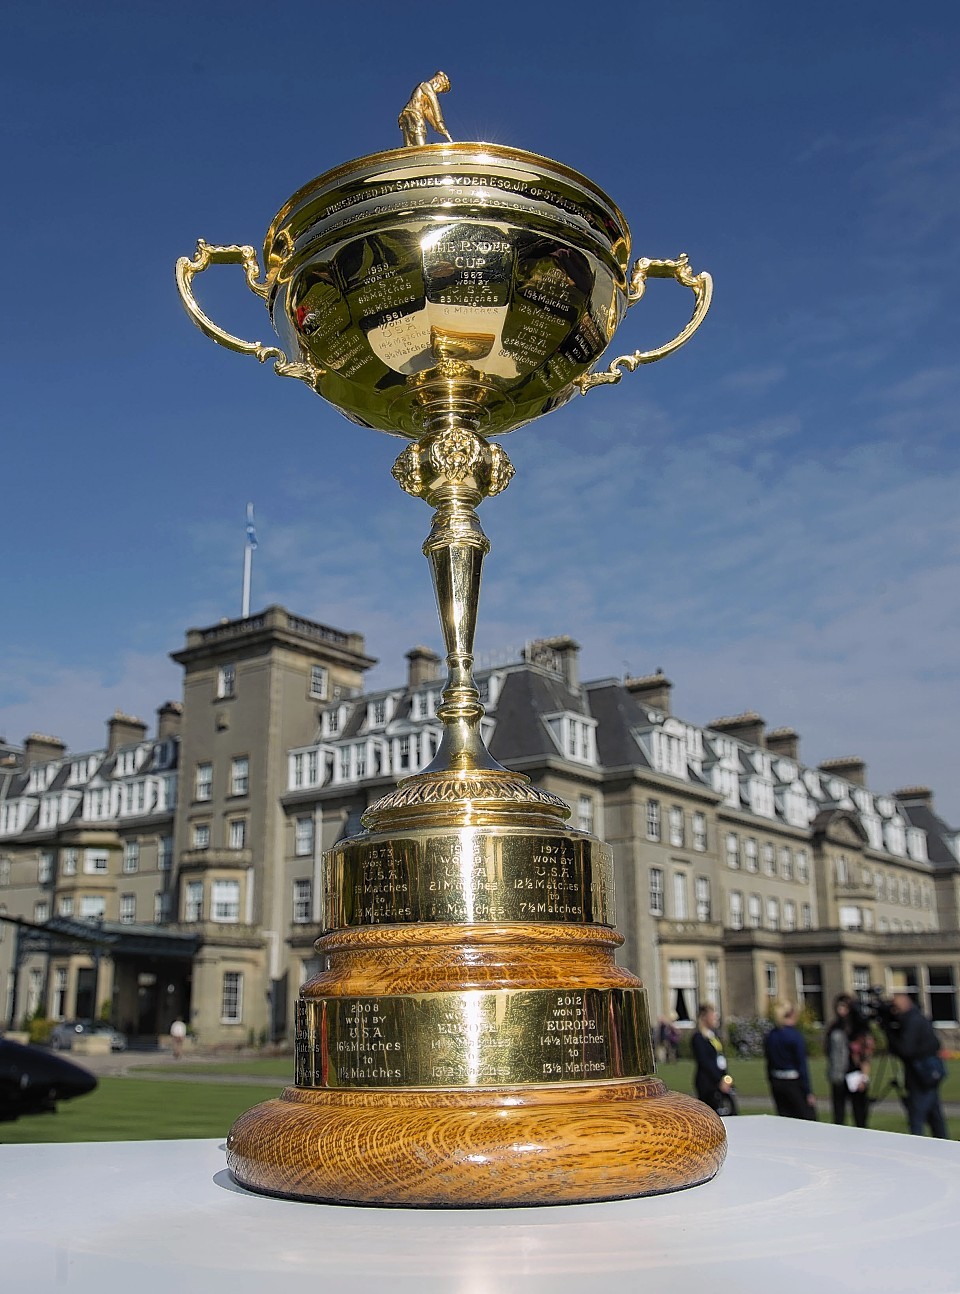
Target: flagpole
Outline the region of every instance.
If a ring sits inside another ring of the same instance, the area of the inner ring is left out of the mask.
[[[252,552],[258,546],[254,527],[253,504],[247,503],[247,512],[246,537],[244,553],[242,603],[242,618],[248,618],[250,614],[250,606],[252,571]]]

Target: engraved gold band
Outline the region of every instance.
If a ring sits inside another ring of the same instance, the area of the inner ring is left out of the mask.
[[[327,855],[323,919],[324,929],[415,922],[560,922],[614,926],[612,850],[597,839],[585,836],[505,831],[461,830],[442,833],[425,833],[342,842]]]
[[[655,1071],[645,989],[523,989],[432,993],[375,997],[343,997],[301,998],[297,1004],[296,1085],[307,1088],[480,1087],[575,1082],[652,1076]]]

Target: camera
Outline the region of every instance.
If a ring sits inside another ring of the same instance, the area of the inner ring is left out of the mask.
[[[884,997],[883,989],[878,986],[871,986],[864,995],[861,1004],[861,1012],[868,1021],[876,1021],[884,1028],[896,1020],[896,1011],[891,1001]]]

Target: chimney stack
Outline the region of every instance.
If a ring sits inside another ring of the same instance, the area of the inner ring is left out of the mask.
[[[118,709],[107,722],[108,738],[107,754],[114,754],[120,747],[138,743],[143,741],[147,730],[147,724],[136,717],[124,714]]]
[[[568,635],[562,635],[557,637],[533,640],[523,652],[524,659],[533,664],[539,665],[560,674],[571,691],[577,691],[580,685],[579,676],[579,655],[580,645]]]
[[[161,741],[179,735],[181,725],[183,708],[182,703],[168,699],[157,711],[157,739]]]
[[[23,762],[24,769],[28,769],[33,766],[61,758],[66,750],[66,744],[60,739],[56,737],[32,732],[24,741]]]
[[[712,721],[706,726],[710,729],[731,736],[747,744],[763,748],[765,744],[764,734],[765,730],[765,721],[758,713],[750,711],[734,716],[725,716]]]
[[[799,734],[791,727],[782,727],[768,731],[766,737],[766,749],[777,756],[799,762]]]
[[[624,680],[624,688],[642,703],[650,708],[660,711],[667,715],[671,715],[671,699],[672,683],[659,668],[654,674],[641,677],[629,677]]]
[[[405,654],[408,662],[408,689],[414,689],[425,683],[437,680],[440,676],[441,658],[432,650],[424,646],[416,646]]]
[[[818,766],[821,771],[829,776],[835,776],[846,780],[857,786],[866,787],[866,762],[858,756],[845,756],[822,761]]]
[[[925,807],[932,812],[934,804],[934,794],[930,787],[923,786],[910,786],[892,792],[895,798],[909,805]]]

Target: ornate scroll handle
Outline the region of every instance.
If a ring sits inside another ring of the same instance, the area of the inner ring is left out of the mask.
[[[632,372],[638,367],[661,359],[680,348],[700,326],[710,306],[713,289],[712,277],[706,271],[696,275],[692,272],[686,253],[675,260],[638,259],[633,268],[628,286],[627,301],[629,306],[636,304],[644,295],[648,278],[672,278],[695,293],[694,309],[690,321],[676,337],[664,345],[649,351],[639,351],[614,359],[606,370],[584,374],[574,382],[584,394],[594,386],[618,383],[623,376],[621,366]]]
[[[181,298],[188,315],[203,333],[217,343],[236,352],[253,355],[262,363],[271,358],[275,359],[274,370],[278,375],[299,378],[316,390],[325,371],[305,362],[290,362],[281,349],[258,342],[247,342],[221,329],[202,311],[193,294],[192,279],[213,264],[239,264],[243,267],[248,287],[260,297],[266,299],[269,285],[258,282],[260,269],[255,249],[249,245],[213,246],[200,239],[193,260],[183,257],[179,258],[176,265],[176,281]]]

